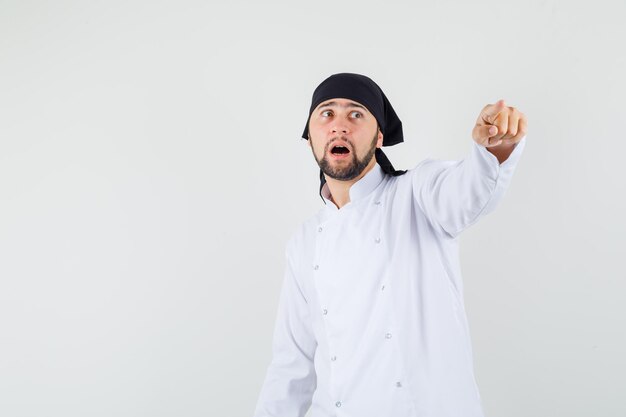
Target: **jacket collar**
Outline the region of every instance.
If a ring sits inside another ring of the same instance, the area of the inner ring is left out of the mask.
[[[377,162],[374,167],[369,172],[356,182],[349,188],[349,196],[350,200],[349,204],[353,203],[367,196],[381,183],[385,174],[380,166]],[[329,188],[327,182],[325,182],[322,188],[321,193],[327,207],[333,210],[339,210],[337,206],[332,202]]]

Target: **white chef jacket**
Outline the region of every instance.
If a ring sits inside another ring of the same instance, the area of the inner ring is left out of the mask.
[[[464,305],[462,280],[458,251],[458,234],[495,208],[504,195],[526,142],[525,136],[502,165],[485,147],[474,142],[468,157],[458,161],[446,161],[427,158],[403,175],[393,176],[384,173],[378,164],[349,188],[350,202],[340,209],[331,201],[327,183],[321,190],[326,206],[298,227],[286,244],[286,264],[273,339],[273,356],[261,389],[254,417],[303,417],[310,407],[312,417],[484,417],[481,399],[474,376],[471,340]]]

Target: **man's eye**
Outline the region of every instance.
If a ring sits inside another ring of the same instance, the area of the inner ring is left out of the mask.
[[[360,112],[358,111],[354,111],[350,113],[357,116],[354,117],[357,118],[362,118],[363,116],[364,115]],[[331,110],[321,111],[321,116],[325,116],[328,114],[332,114],[332,112]]]

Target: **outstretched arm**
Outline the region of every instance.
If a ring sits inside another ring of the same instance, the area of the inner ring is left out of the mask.
[[[411,174],[414,198],[433,226],[453,238],[485,215],[493,211],[504,195],[526,142],[526,117],[513,108],[504,106],[504,101],[500,100],[495,105],[487,105],[481,113],[472,134],[474,141],[470,154],[461,161],[444,161],[428,158],[416,166]]]

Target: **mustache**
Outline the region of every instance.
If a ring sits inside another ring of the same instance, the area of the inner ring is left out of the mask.
[[[347,137],[343,136],[339,137],[336,137],[331,139],[331,141],[327,144],[327,148],[328,148],[332,147],[334,142],[340,140],[347,143],[351,148],[355,148],[354,147],[352,143]]]

